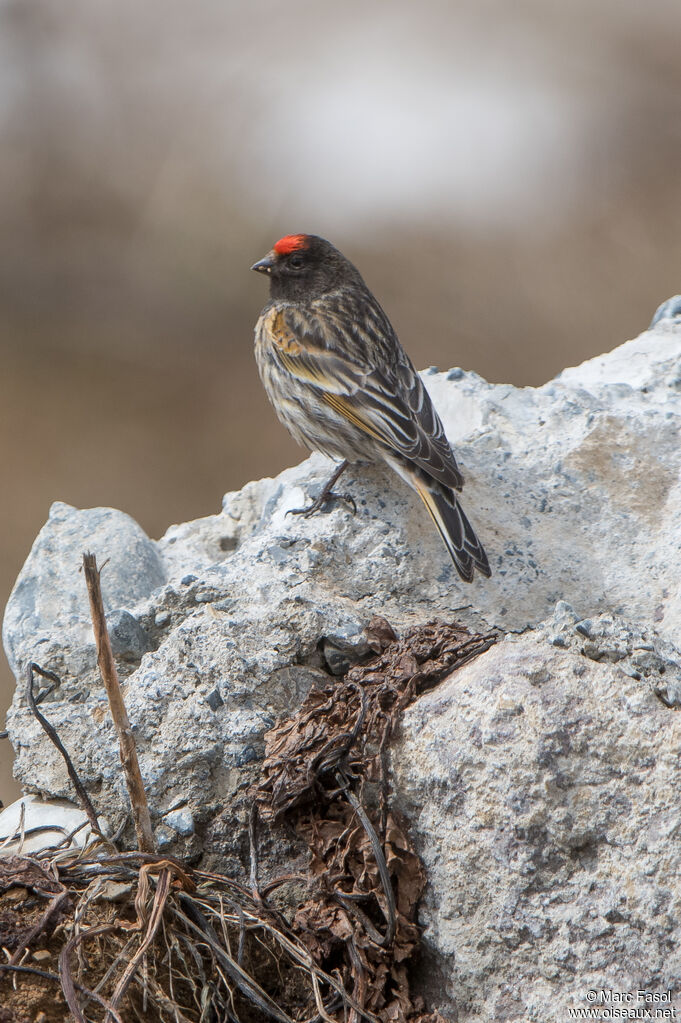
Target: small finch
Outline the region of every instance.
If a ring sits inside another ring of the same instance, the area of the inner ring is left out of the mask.
[[[488,577],[491,573],[487,557],[455,494],[464,486],[462,476],[432,401],[382,308],[367,287],[357,269],[329,242],[314,235],[296,234],[279,239],[269,253],[251,268],[270,277],[270,298],[255,327],[255,355],[262,382],[280,420],[299,444],[342,462],[311,506],[297,511],[308,515],[322,507],[332,496],[335,483],[351,461],[385,462],[417,492],[437,527],[463,581],[472,582],[475,568]]]

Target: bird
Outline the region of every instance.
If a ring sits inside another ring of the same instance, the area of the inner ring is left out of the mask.
[[[255,357],[262,383],[280,421],[299,444],[341,462],[315,501],[294,513],[309,516],[337,496],[332,489],[351,462],[385,463],[417,492],[439,532],[461,578],[470,583],[476,570],[488,578],[491,574],[488,558],[457,497],[465,482],[440,419],[417,371],[403,348],[387,316],[354,265],[327,240],[316,235],[302,233],[283,236],[251,269],[269,277],[270,296],[255,326]]]

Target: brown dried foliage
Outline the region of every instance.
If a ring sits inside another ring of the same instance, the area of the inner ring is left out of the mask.
[[[410,993],[409,968],[418,951],[417,906],[425,884],[425,875],[402,820],[389,805],[385,750],[405,707],[420,694],[495,642],[493,635],[473,635],[461,627],[436,622],[410,630],[399,640],[385,619],[375,617],[370,626],[370,641],[377,655],[368,663],[351,669],[343,679],[310,692],[300,711],[267,733],[263,779],[256,793],[262,816],[271,820],[286,818],[310,847],[310,872],[316,883],[314,893],[296,912],[292,927],[325,971],[336,970],[363,1010],[384,1021],[426,1020],[422,1006]]]
[[[309,951],[272,906],[244,885],[226,876],[192,869],[170,858],[133,852],[107,855],[97,842],[87,850],[48,855],[40,862],[34,857],[14,857],[23,906],[40,903],[29,922],[29,912],[7,914],[0,895],[0,918],[13,926],[10,961],[0,962],[0,1004],[12,1012],[11,1023],[47,1013],[48,1023],[110,1023],[213,1023],[230,1018],[243,1023],[317,1021],[325,1003],[338,1002],[348,1014],[357,1004],[335,977],[327,975],[313,961]],[[57,877],[59,906],[44,911],[43,864]]]
[[[44,895],[54,895],[59,893],[63,890],[62,886],[49,871],[41,863],[21,856],[11,855],[0,860],[0,891],[6,891],[12,888],[21,886],[32,889]]]
[[[403,708],[420,693],[493,643],[493,636],[474,636],[455,626],[433,624],[409,631],[401,641],[383,619],[373,620],[370,638],[376,657],[322,690],[313,690],[298,713],[269,732],[263,782],[255,794],[263,816],[271,821],[286,817],[311,850],[305,901],[287,914],[275,906],[271,894],[298,877],[282,876],[259,887],[255,813],[251,820],[251,876],[248,882],[191,868],[171,858],[143,852],[120,852],[100,835],[84,850],[65,848],[65,842],[35,855],[0,859],[0,924],[7,961],[0,962],[0,1002],[12,1023],[39,1018],[45,1023],[122,1023],[205,1023],[228,1019],[251,1023],[274,1019],[281,1023],[379,1022],[441,1023],[436,1014],[427,1015],[409,990],[409,969],[418,950],[417,904],[426,879],[400,816],[389,806],[385,749]]]

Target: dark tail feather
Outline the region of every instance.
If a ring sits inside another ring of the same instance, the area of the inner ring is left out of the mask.
[[[464,581],[472,582],[475,568],[488,578],[492,575],[486,554],[471,525],[453,493],[430,485],[421,479],[413,483],[439,531],[459,574]]]

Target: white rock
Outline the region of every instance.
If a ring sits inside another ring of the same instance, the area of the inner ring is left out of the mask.
[[[407,710],[392,758],[399,805],[407,816],[426,868],[428,888],[421,912],[426,945],[438,961],[438,975],[448,977],[439,992],[441,1003],[463,1020],[568,1020],[570,1009],[587,1006],[587,990],[678,990],[681,983],[681,846],[678,841],[680,775],[681,717],[658,700],[648,679],[631,679],[623,669],[647,639],[620,621],[605,616],[589,624],[598,639],[585,657],[585,637],[561,614],[542,629],[505,639]],[[666,672],[681,682],[681,664],[665,661]],[[516,1006],[518,1015],[504,1015],[508,1005]],[[552,644],[557,635],[566,643],[562,648]]]
[[[178,809],[168,812],[163,819],[165,824],[180,835],[187,836],[193,834],[195,826],[192,814],[187,809]]]
[[[51,507],[48,520],[38,536],[14,588],[5,612],[3,627],[3,642],[10,664],[18,679],[28,660],[43,662],[49,659],[55,671],[79,674],[92,667],[96,660],[92,630],[83,611],[88,599],[81,570],[83,553],[91,549],[97,553],[100,566],[107,562],[102,582],[103,599],[106,612],[132,607],[165,581],[165,570],[157,548],[135,521],[123,512],[104,508],[81,511],[57,501]]]
[[[40,852],[58,845],[63,849],[85,846],[92,835],[85,813],[70,801],[53,799],[45,800],[36,795],[29,794],[22,797],[0,811],[0,857]],[[22,830],[24,835],[23,844],[21,840]]]
[[[461,584],[419,500],[387,469],[355,465],[343,480],[358,502],[356,516],[340,501],[310,520],[285,514],[317,493],[331,467],[321,455],[225,497],[222,513],[173,527],[155,544],[120,512],[59,507],[37,539],[7,607],[3,641],[20,684],[7,722],[23,786],[58,797],[72,794],[64,765],[25,705],[23,675],[31,659],[62,675],[62,685],[42,703],[99,808],[117,825],[127,808],[114,732],[95,664],[86,592],[79,570],[82,549],[113,560],[102,572],[107,607],[124,655],[119,664],[159,843],[182,854],[218,858],[222,869],[241,869],[241,829],[235,822],[263,755],[263,734],[276,717],[295,709],[311,686],[365,651],[362,628],[378,612],[399,628],[438,617],[509,634],[507,639],[411,708],[394,759],[395,785],[412,818],[431,882],[423,912],[434,975],[453,976],[442,984],[443,1005],[457,1001],[460,1021],[563,1019],[593,976],[617,984],[681,982],[678,960],[681,902],[674,838],[679,786],[677,716],[681,687],[681,323],[665,314],[654,330],[535,389],[488,384],[472,372],[423,373],[467,479],[462,501],[489,554],[494,577]]]

